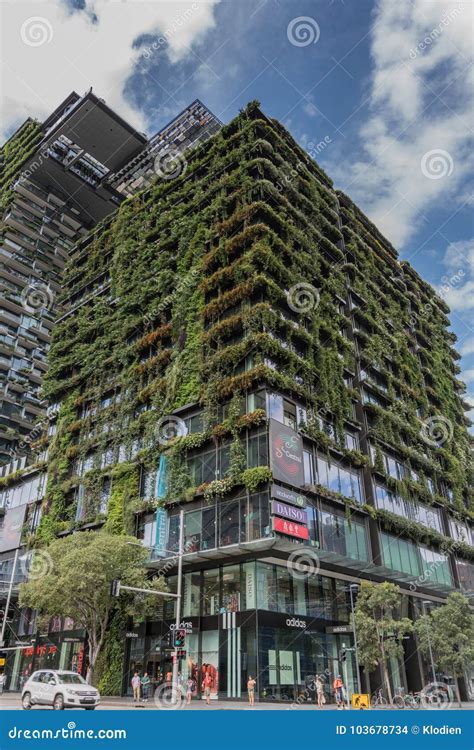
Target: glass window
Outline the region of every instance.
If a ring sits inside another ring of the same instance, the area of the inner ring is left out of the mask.
[[[290,613],[294,612],[293,602],[292,577],[288,569],[276,565],[277,589],[278,612]]]
[[[277,394],[271,393],[268,396],[268,416],[280,422],[284,421],[283,401],[283,397]]]
[[[266,432],[249,438],[248,445],[248,452],[247,467],[268,466],[269,461],[268,457],[267,438]]]
[[[304,472],[304,476],[305,484],[312,485],[316,484],[315,478],[314,465],[314,460],[312,452],[305,450],[303,452]]]
[[[240,610],[241,585],[240,570],[240,565],[235,565],[222,567],[222,610],[229,612],[236,612]]]
[[[219,569],[203,570],[203,615],[214,615],[218,614],[219,608]]]
[[[198,571],[191,573],[186,573],[183,577],[183,609],[182,613],[183,617],[191,617],[200,615],[200,593],[201,575]]]
[[[276,576],[274,566],[269,564],[257,562],[257,607],[264,610],[277,611],[278,609],[276,582]]]
[[[242,540],[240,534],[240,507],[239,500],[225,503],[218,506],[219,512],[219,546],[225,546],[238,543]]]
[[[269,498],[268,493],[259,493],[250,496],[248,503],[243,498],[241,507],[243,514],[242,534],[245,541],[251,541],[269,536],[270,532]]]

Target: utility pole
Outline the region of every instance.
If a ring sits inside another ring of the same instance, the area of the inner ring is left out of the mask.
[[[14,583],[19,552],[19,547],[15,551],[12,573],[10,579],[9,587],[5,606],[3,619],[0,637],[0,647],[3,647],[6,627],[8,615],[10,604]]]
[[[433,655],[430,635],[429,628],[427,624],[426,632],[427,630],[427,635],[429,651],[431,667],[432,672],[433,676],[433,682],[436,683],[436,674]],[[432,604],[428,601],[422,601],[422,607],[423,615],[426,615],[425,606],[427,604]]]
[[[174,651],[172,677],[172,703],[177,704],[179,696],[178,673],[178,648],[176,639],[180,628],[181,617],[182,585],[182,568],[184,541],[184,512],[181,508],[180,513],[179,538],[178,557],[178,570],[177,585],[176,608],[176,615],[174,637]]]
[[[354,638],[355,655],[356,669],[358,691],[359,695],[362,691],[361,686],[360,671],[358,653],[358,648],[356,627],[355,620],[355,613],[353,597],[353,589],[359,590],[359,585],[354,583],[349,586],[350,592],[350,596],[352,619],[352,623]]]

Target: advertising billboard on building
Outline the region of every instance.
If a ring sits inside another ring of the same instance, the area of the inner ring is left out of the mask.
[[[300,487],[304,485],[303,449],[303,444],[301,436],[291,428],[273,419],[270,419],[269,439],[270,445],[270,463],[274,479],[281,481],[296,487]]]

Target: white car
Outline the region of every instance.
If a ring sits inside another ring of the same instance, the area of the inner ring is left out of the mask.
[[[21,698],[23,709],[29,710],[34,705],[50,705],[56,710],[62,710],[66,708],[84,708],[88,710],[94,710],[100,701],[100,695],[97,689],[90,685],[78,674],[72,671],[54,670],[40,670],[34,672],[24,685],[22,689]]]

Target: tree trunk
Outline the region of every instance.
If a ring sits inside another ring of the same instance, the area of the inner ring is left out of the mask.
[[[388,699],[389,704],[392,704],[393,700],[388,669],[386,661],[385,662],[385,658],[382,663],[382,668],[386,686]]]
[[[454,677],[455,687],[455,691],[459,707],[462,708],[462,705],[460,693],[458,676],[456,674]]]

